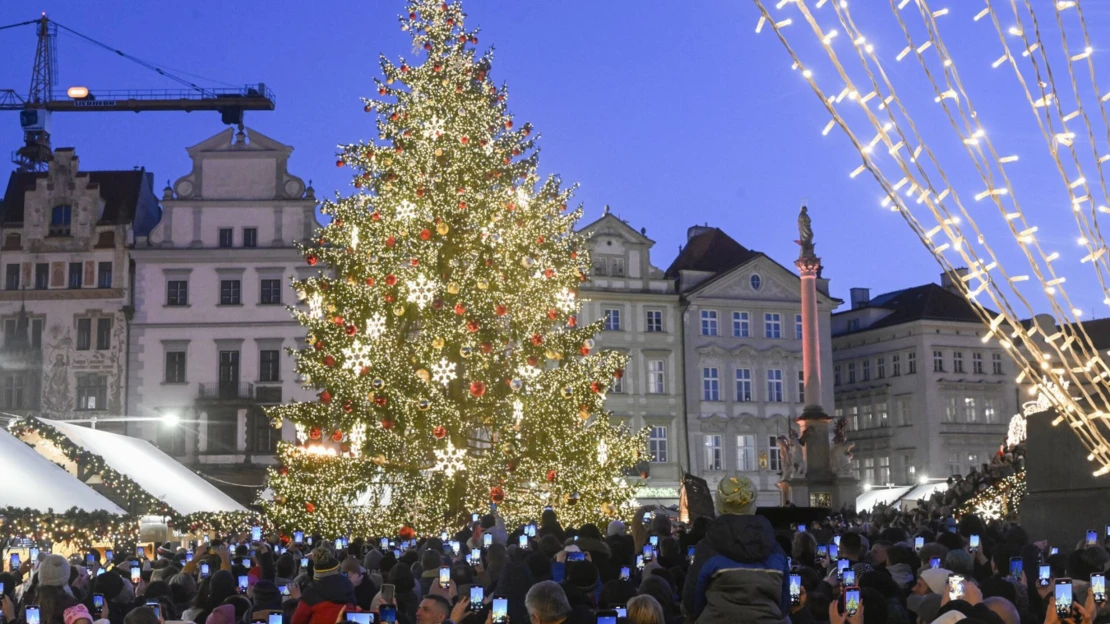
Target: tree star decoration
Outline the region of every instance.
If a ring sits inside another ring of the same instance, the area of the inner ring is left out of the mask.
[[[350,346],[342,351],[345,359],[344,368],[351,371],[355,374],[359,374],[365,368],[369,368],[372,364],[372,351],[369,345],[365,344],[356,339]]]
[[[455,448],[452,442],[448,440],[446,449],[438,449],[434,451],[437,463],[433,469],[434,471],[443,473],[449,478],[453,478],[457,471],[465,470],[465,464],[464,460],[466,453],[465,449],[459,449]]]
[[[397,218],[407,221],[413,219],[416,215],[416,206],[407,200],[403,200],[397,208],[396,214]]]
[[[367,319],[366,330],[366,334],[372,339],[377,339],[385,332],[386,328],[385,316],[380,311]]]
[[[557,299],[556,306],[559,310],[565,313],[572,313],[577,308],[576,296],[574,292],[568,289],[564,288],[559,294]]]
[[[424,275],[420,274],[412,281],[405,283],[408,290],[407,301],[414,303],[422,310],[434,297],[438,285],[435,281],[429,280]]]
[[[447,386],[451,380],[456,379],[456,364],[444,357],[438,362],[432,365],[432,380],[437,383]]]

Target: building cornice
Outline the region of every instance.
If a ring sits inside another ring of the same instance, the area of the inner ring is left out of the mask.
[[[294,247],[220,248],[198,247],[172,248],[152,246],[153,247],[136,247],[130,251],[137,258],[141,258],[143,262],[151,264],[198,263],[219,264],[228,265],[264,262],[278,262],[303,263],[303,258],[300,250]]]

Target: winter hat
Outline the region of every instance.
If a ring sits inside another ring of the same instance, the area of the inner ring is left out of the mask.
[[[93,619],[86,606],[82,604],[78,604],[69,608],[64,611],[64,620],[65,624],[76,624],[82,620],[89,622],[91,624]]]
[[[282,601],[282,597],[276,585],[272,582],[268,580],[260,580],[253,586],[253,600],[255,608],[259,610],[269,609],[276,610],[281,609]]]
[[[622,535],[626,534],[626,526],[621,520],[613,520],[608,524],[606,534],[607,536]]]
[[[69,562],[62,555],[52,554],[45,557],[39,564],[38,576],[40,585],[49,586],[63,587],[69,584],[71,570]]]
[[[920,578],[925,581],[930,590],[936,594],[943,594],[946,588],[948,578],[951,573],[948,569],[938,568],[936,569],[926,569],[919,574]]]
[[[314,578],[318,580],[329,576],[333,576],[339,574],[339,562],[328,554],[318,558],[314,563]]]
[[[720,514],[727,514],[750,515],[754,513],[756,508],[756,491],[751,480],[743,476],[723,478],[717,485],[715,500],[717,509]]]
[[[118,573],[110,572],[94,577],[92,584],[92,592],[103,594],[106,600],[113,600],[121,593],[124,584],[122,578]]]
[[[961,549],[959,550],[950,550],[944,561],[945,567],[954,573],[966,576],[972,576],[974,570],[972,560],[970,554],[966,551]]]
[[[205,624],[236,624],[235,607],[230,604],[222,604],[213,609],[206,619]]]
[[[919,620],[927,622],[931,622],[935,620],[940,609],[941,605],[942,596],[938,594],[930,594],[922,596],[919,604],[915,612]]]
[[[568,584],[574,587],[584,590],[591,591],[596,587],[598,580],[598,571],[596,566],[591,562],[585,561],[573,562],[568,566],[567,577]]]

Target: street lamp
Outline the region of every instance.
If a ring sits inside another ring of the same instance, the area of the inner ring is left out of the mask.
[[[180,415],[176,412],[167,412],[161,416],[161,420],[164,425],[170,427],[174,427],[180,424],[181,420]]]
[[[929,483],[929,479],[927,475],[922,475],[919,480],[920,484],[922,485],[926,485]]]

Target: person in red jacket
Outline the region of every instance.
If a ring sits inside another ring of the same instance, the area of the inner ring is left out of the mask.
[[[333,624],[342,619],[340,615],[345,610],[356,610],[354,588],[350,580],[339,573],[340,563],[324,550],[318,549],[314,554],[314,578],[305,590],[293,614],[291,624]]]

